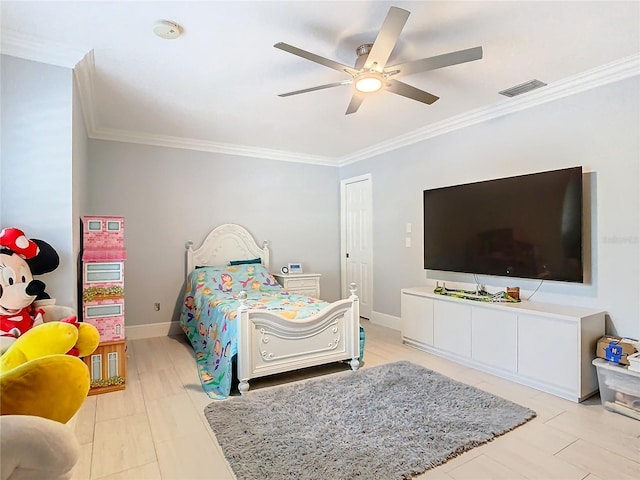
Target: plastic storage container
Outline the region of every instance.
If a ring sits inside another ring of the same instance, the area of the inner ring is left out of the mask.
[[[640,372],[631,371],[627,367],[599,358],[595,358],[592,363],[596,366],[601,400],[604,408],[611,411],[617,412],[640,421]]]

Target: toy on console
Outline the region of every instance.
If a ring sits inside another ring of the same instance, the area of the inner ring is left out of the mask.
[[[40,275],[55,270],[59,264],[59,257],[56,251],[46,242],[36,239],[28,239],[22,230],[16,228],[5,228],[0,233],[0,352],[4,352],[13,342],[36,324],[42,322],[43,311],[38,308],[39,304],[44,300],[51,299],[45,291],[45,284],[41,281],[33,278],[33,275]]]

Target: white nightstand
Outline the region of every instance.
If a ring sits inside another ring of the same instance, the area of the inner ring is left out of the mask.
[[[274,273],[273,275],[281,286],[282,285],[284,289],[293,294],[297,294],[316,298],[320,298],[320,278],[321,274],[304,274],[288,274]]]

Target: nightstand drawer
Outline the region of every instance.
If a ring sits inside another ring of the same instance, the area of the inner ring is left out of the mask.
[[[303,289],[288,289],[289,293],[315,298],[317,298],[318,294],[317,288],[313,287],[315,288]]]
[[[308,288],[315,289],[317,285],[316,279],[287,279],[285,283],[286,284],[286,288],[291,289],[297,289]]]

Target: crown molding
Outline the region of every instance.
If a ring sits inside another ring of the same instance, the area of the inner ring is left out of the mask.
[[[544,87],[488,107],[482,107],[427,126],[336,159],[337,166],[344,166],[423,141],[427,139],[516,112],[618,81],[632,77],[640,74],[640,54],[636,54],[555,82]]]
[[[216,153],[291,162],[330,166],[337,166],[335,159],[328,157],[271,149],[251,147],[242,145],[222,143],[179,137],[134,132],[98,127],[90,137],[94,139],[124,142],[172,148],[202,151]]]
[[[1,36],[0,53],[25,59],[72,69],[76,80],[88,138],[152,145],[173,148],[186,149],[292,162],[336,166],[335,158],[277,150],[213,142],[201,140],[118,130],[100,127],[97,123],[97,115],[95,105],[95,66],[94,53],[92,49],[83,50],[73,49],[63,44],[52,42],[9,29],[2,29]]]
[[[89,49],[83,50],[72,48],[66,45],[39,38],[31,35],[27,35],[7,28],[2,28],[0,47],[0,52],[6,55],[18,57],[30,60],[68,68],[74,68],[77,63],[83,59]]]
[[[482,107],[421,128],[342,157],[334,158],[291,152],[212,142],[194,139],[130,132],[112,129],[99,128],[92,130],[91,138],[211,152],[283,161],[342,167],[357,162],[463,128],[533,107],[631,77],[640,75],[640,54],[636,54],[575,75],[517,97],[506,99],[500,103],[486,107]]]
[[[87,134],[91,139],[95,135],[96,127],[96,119],[94,95],[94,81],[95,63],[93,50],[91,50],[78,62],[73,70],[74,75],[78,89]]]

